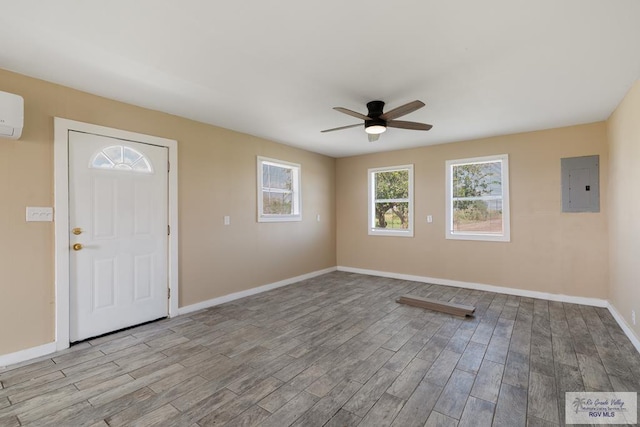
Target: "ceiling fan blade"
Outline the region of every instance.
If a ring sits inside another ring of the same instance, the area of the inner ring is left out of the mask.
[[[380,136],[380,134],[368,134],[368,138],[369,142],[374,142],[378,140]]]
[[[364,126],[363,125],[362,123],[358,124],[350,125],[340,127],[323,130],[321,131],[322,133],[346,129],[360,126]]]
[[[364,120],[372,120],[367,116],[359,113],[342,107],[334,107],[333,109],[335,110],[354,117]]]
[[[387,127],[391,127],[404,129],[417,130],[421,130],[426,131],[430,130],[433,126],[429,124],[420,123],[416,122],[404,121],[392,120],[387,122]]]
[[[416,100],[403,105],[387,112],[381,115],[380,118],[384,120],[392,120],[408,114],[421,108],[425,106],[425,105],[422,101]]]

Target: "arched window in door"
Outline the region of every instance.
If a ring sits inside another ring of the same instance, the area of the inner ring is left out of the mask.
[[[130,171],[140,173],[153,173],[153,168],[150,161],[140,152],[130,147],[120,145],[116,146],[110,146],[105,148],[93,156],[90,163],[90,168],[103,169],[107,169],[125,171]]]

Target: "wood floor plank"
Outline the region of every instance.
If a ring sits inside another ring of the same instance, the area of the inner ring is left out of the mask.
[[[501,387],[495,411],[493,423],[493,427],[526,427],[527,421],[527,389],[513,386],[509,384],[503,383]]]
[[[510,352],[508,354],[503,377],[501,382],[517,387],[528,389],[529,373],[530,372],[529,365],[529,354],[525,354],[518,352]]]
[[[469,342],[455,368],[458,369],[469,372],[476,375],[479,370],[487,348],[487,345],[471,341]]]
[[[304,391],[296,396],[275,412],[261,423],[261,427],[285,427],[291,425],[317,402],[320,398]]]
[[[106,417],[106,420],[110,426],[125,426],[135,420],[144,416],[144,414],[152,412],[168,404],[181,396],[186,394],[195,388],[204,386],[208,383],[203,377],[195,376],[186,379],[161,393],[154,394],[152,397],[136,403],[112,416]],[[153,390],[150,385],[149,389]]]
[[[363,419],[359,425],[360,427],[375,426],[389,426],[400,411],[404,404],[404,400],[398,397],[385,393],[384,393]]]
[[[314,425],[322,426],[332,418],[343,406],[362,386],[362,384],[353,380],[345,379],[335,387],[329,394],[322,398],[299,418],[296,421],[293,425],[303,427]]]
[[[156,395],[151,390],[145,387],[132,393],[123,396],[111,402],[106,406],[95,408],[86,401],[81,402],[51,414],[28,425],[33,427],[52,426],[69,426],[88,425],[99,422],[130,407],[141,403]]]
[[[485,353],[485,359],[498,363],[505,364],[510,342],[510,338],[494,334],[492,337]]]
[[[238,416],[243,412],[247,410],[260,400],[279,388],[283,384],[280,380],[272,377],[268,377],[260,383],[237,398],[225,404],[198,421],[199,426],[212,425],[221,425],[226,423]]]
[[[387,390],[387,393],[402,399],[408,399],[411,395],[431,366],[431,363],[422,359],[415,357],[390,386]]]
[[[583,381],[585,387],[585,391],[613,391],[609,378],[603,365],[600,359],[595,357],[578,354],[577,355],[578,362]]]
[[[390,370],[397,372],[402,372],[410,362],[424,346],[424,344],[418,341],[410,340],[401,347],[387,362],[384,367]]]
[[[0,425],[4,427],[18,427],[21,425],[20,422],[16,416],[10,415],[6,415],[8,416],[0,416]]]
[[[528,392],[528,416],[536,417],[557,424],[559,421],[558,406],[550,403],[555,402],[557,398],[555,378],[535,372],[531,372],[530,376]]]
[[[414,427],[423,426],[442,391],[442,387],[425,381],[423,381],[418,386],[404,405],[394,420],[392,426],[397,427]]]
[[[465,408],[458,424],[459,427],[490,427],[492,424],[495,407],[493,403],[489,402],[470,396],[466,403]]]
[[[485,359],[481,366],[470,394],[475,397],[494,403],[496,404],[504,371],[504,365]]]
[[[387,369],[383,367],[374,374],[354,395],[342,408],[361,418],[365,416],[366,414],[398,376],[398,373]]]
[[[425,380],[441,386],[445,385],[458,362],[462,354],[447,350],[443,350],[431,367],[425,376]]]
[[[166,419],[179,414],[179,411],[169,404],[166,404],[157,409],[147,413],[133,422],[128,425],[139,427],[148,427],[164,425]]]
[[[476,376],[468,372],[462,371],[455,369],[439,397],[433,409],[442,414],[459,420],[475,380]]]
[[[268,418],[272,414],[264,409],[256,405],[254,405],[224,425],[228,427],[252,427],[260,425],[260,423]]]
[[[175,427],[189,427],[197,421],[203,418],[220,407],[233,400],[238,395],[226,389],[222,389],[197,402],[191,402],[187,409],[165,420],[165,425]],[[172,403],[174,407],[176,406]]]
[[[436,411],[432,411],[427,421],[423,427],[458,427],[458,420],[447,416]]]
[[[180,370],[184,369],[181,365],[175,364],[168,367],[143,377],[131,381],[127,381],[120,385],[88,399],[91,404],[96,407],[106,404],[114,400],[123,395],[144,387],[161,379],[166,375],[170,375]]]
[[[354,427],[360,424],[362,418],[359,417],[341,408],[331,419],[323,427]]]
[[[302,390],[289,384],[285,384],[258,402],[258,405],[271,413],[275,412],[300,393]]]

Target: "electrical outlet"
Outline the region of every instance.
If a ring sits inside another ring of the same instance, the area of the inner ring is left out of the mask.
[[[433,218],[432,215],[428,215],[427,218],[427,223],[431,223],[433,222]]]
[[[225,216],[224,215],[223,220],[224,225],[230,225],[230,216]]]
[[[635,310],[632,310],[631,315],[633,325],[636,325],[636,315]]]

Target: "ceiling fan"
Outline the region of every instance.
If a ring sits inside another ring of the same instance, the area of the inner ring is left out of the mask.
[[[423,102],[418,100],[410,102],[385,113],[383,110],[385,104],[383,101],[375,100],[367,103],[368,114],[364,115],[359,113],[342,107],[334,107],[334,109],[345,114],[364,120],[364,127],[370,142],[376,141],[383,132],[385,132],[387,127],[427,131],[431,129],[432,125],[422,123],[406,121],[394,120],[415,111],[425,106]],[[361,124],[355,124],[324,130],[320,132],[328,132],[346,129],[363,125]]]

